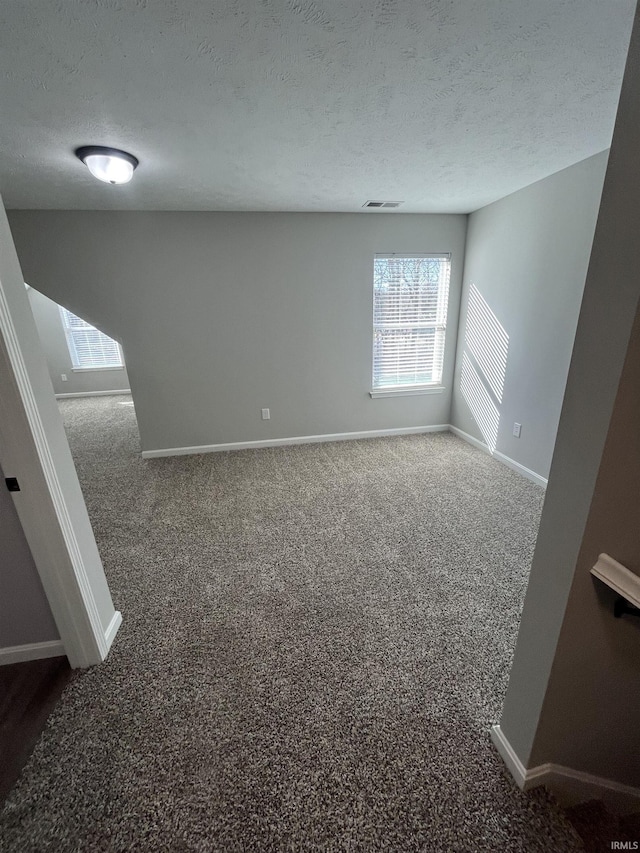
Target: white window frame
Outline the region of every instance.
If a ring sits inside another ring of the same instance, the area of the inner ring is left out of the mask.
[[[373,298],[372,386],[369,393],[372,398],[399,396],[407,396],[440,393],[445,390],[442,384],[442,378],[446,340],[446,331],[451,259],[450,253],[380,253],[375,255],[374,265]],[[433,322],[421,322],[413,324],[402,323],[402,328],[433,329],[441,333],[435,341],[433,360],[435,367],[435,375],[432,382],[422,383],[374,384],[378,371],[376,365],[376,338],[379,331],[386,328],[393,328],[393,324],[376,322],[376,289],[375,262],[380,259],[431,259],[449,262],[443,269],[443,276],[437,296],[436,315]]]
[[[103,333],[77,315],[60,305],[59,311],[68,351],[72,364],[72,372],[79,372],[113,370],[124,370],[124,359],[120,344]],[[109,346],[115,344],[119,362],[111,364],[87,363],[82,357],[76,344],[75,337],[75,332],[95,332],[99,337],[109,342]],[[70,323],[71,318],[80,322],[84,325],[74,327]]]

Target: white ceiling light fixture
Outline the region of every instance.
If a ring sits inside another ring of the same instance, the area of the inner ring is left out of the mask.
[[[102,181],[113,185],[127,183],[131,180],[133,173],[139,162],[136,157],[122,150],[101,146],[82,146],[75,151],[76,156],[85,164],[93,176]]]

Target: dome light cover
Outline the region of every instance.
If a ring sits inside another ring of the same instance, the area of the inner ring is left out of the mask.
[[[100,146],[84,146],[75,151],[76,156],[84,163],[95,178],[110,184],[121,184],[128,183],[131,179],[139,161],[133,155],[118,149]]]

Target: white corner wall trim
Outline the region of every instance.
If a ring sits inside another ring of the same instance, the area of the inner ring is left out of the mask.
[[[15,383],[3,404],[7,405],[17,391],[23,405],[25,418],[31,433],[37,459],[29,455],[28,475],[33,483],[42,482],[44,489],[26,490],[23,507],[16,506],[43,583],[64,647],[64,651],[73,667],[90,665],[105,659],[108,652],[98,609],[81,550],[52,455],[47,435],[34,394],[20,343],[3,287],[0,281],[0,342],[4,337],[4,352]],[[42,555],[46,549],[47,557],[44,578]],[[43,515],[37,526],[33,522],[38,512]],[[4,355],[0,345],[0,358]],[[37,528],[37,540],[33,535]]]
[[[87,392],[63,393],[55,395],[57,399],[87,397],[107,396],[116,395],[122,395],[131,394],[131,389],[120,389],[118,390],[97,391]]]
[[[409,427],[318,435],[312,435],[228,443],[197,446],[158,449],[142,451],[142,457],[146,459],[178,455],[187,455],[250,449],[257,449],[270,447],[364,439],[389,436],[427,433],[436,432],[445,432],[449,430],[449,424]]]
[[[105,632],[105,641],[107,652],[109,651],[122,622],[122,615],[120,611],[116,611],[113,616]]]
[[[65,650],[61,640],[50,641],[0,648],[0,666],[3,665],[61,656],[65,656]]]
[[[585,800],[600,796],[604,798],[610,795],[620,796],[640,801],[640,789],[608,779],[553,763],[546,763],[529,769],[525,768],[498,724],[491,727],[491,739],[519,788],[525,791],[544,784],[552,789],[556,786],[570,784],[575,792],[581,790]]]
[[[494,457],[499,461],[538,485],[547,488],[548,480],[515,460],[496,450],[492,451],[487,444],[456,427],[449,424],[449,431],[463,440],[486,453]]]
[[[528,787],[533,787],[533,785],[526,785],[527,777],[527,771],[523,764],[504,735],[499,725],[495,725],[491,727],[491,736],[493,743],[519,788],[524,790]]]

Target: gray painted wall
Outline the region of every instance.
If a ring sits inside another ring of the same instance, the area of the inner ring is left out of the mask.
[[[576,768],[640,787],[640,728],[637,723],[640,669],[638,626],[616,620],[603,606],[605,600],[589,574],[594,554],[608,550],[613,557],[628,560],[630,569],[640,570],[637,535],[639,498],[638,403],[629,402],[629,394],[637,395],[638,353],[635,338],[629,357],[636,360],[624,380],[620,409],[612,416],[640,297],[640,242],[637,237],[640,208],[640,20],[637,13],[618,112],[548,486],[501,724],[503,731],[522,762],[529,768],[543,761],[573,762]],[[610,427],[611,454],[603,454]]]
[[[475,286],[509,337],[502,401],[489,391],[500,415],[496,450],[541,475],[548,476],[580,307],[606,167],[608,152],[603,152],[524,189],[472,214],[469,219],[451,423],[479,440],[486,440],[472,408],[484,410],[491,405],[482,400],[469,403],[461,391],[461,373],[465,354],[481,376],[482,387],[489,388],[488,379],[470,352],[465,334],[471,287]],[[496,370],[500,370],[499,343],[493,348],[489,337],[488,355]],[[521,438],[512,436],[513,422],[522,424]]]
[[[32,556],[14,506],[11,494],[4,486],[4,473],[0,471],[0,648],[56,640],[59,636]]]
[[[59,307],[56,303],[33,288],[28,288],[28,296],[49,370],[53,387],[56,394],[98,392],[129,389],[129,381],[125,368],[120,368],[105,370],[74,370],[66,341],[66,337],[60,316]],[[60,377],[64,374],[68,377],[66,382]]]
[[[448,423],[467,216],[458,215],[257,214],[42,211],[12,211],[10,223],[27,282],[123,343],[143,449],[152,449]],[[452,268],[443,394],[371,399],[372,271],[374,253],[394,251],[402,253],[452,252]],[[260,420],[261,407],[271,408],[271,421]]]

